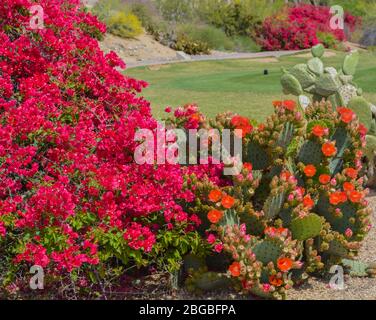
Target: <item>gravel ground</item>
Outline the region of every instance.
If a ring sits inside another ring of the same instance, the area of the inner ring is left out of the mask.
[[[334,290],[329,287],[329,279],[322,279],[312,278],[306,283],[300,287],[294,289],[289,292],[288,297],[289,300],[376,300],[376,278],[360,278],[345,276],[345,290]],[[359,256],[359,260],[369,262],[376,262],[376,234],[375,230],[376,216],[376,193],[374,193],[369,197],[370,206],[374,209],[373,218],[373,227],[364,243]]]

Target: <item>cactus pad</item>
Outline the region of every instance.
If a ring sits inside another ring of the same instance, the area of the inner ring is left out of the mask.
[[[265,265],[269,263],[270,262],[276,263],[278,258],[280,257],[282,253],[282,249],[281,245],[269,240],[264,240],[259,242],[252,248],[252,252],[255,254],[257,259]]]
[[[292,75],[300,82],[302,88],[305,89],[311,86],[315,83],[316,77],[315,75],[311,73],[311,72],[306,64],[299,64],[295,66],[288,72]]]
[[[321,44],[319,44],[317,45],[313,47],[312,46],[311,52],[314,58],[315,57],[320,58],[324,55],[325,51],[325,47]]]
[[[292,221],[290,229],[291,229],[293,236],[293,238],[299,240],[303,241],[308,239],[313,238],[319,235],[322,229],[323,224],[321,219],[318,215],[314,214],[310,214],[310,215],[301,219],[302,218],[297,218]]]
[[[275,195],[270,195],[267,199],[264,205],[263,210],[267,219],[272,219],[276,217],[277,217],[281,210],[285,201],[286,196],[286,192],[282,192]]]
[[[372,114],[371,110],[370,105],[363,97],[354,97],[348,102],[348,107],[353,110],[356,114],[360,122],[364,124],[367,128],[368,129],[370,129],[372,122]]]
[[[281,83],[285,93],[288,94],[292,94],[296,96],[303,94],[303,89],[298,79],[292,75],[290,74],[284,74],[281,79]]]
[[[269,155],[265,149],[263,148],[258,144],[254,142],[250,142],[247,146],[245,157],[246,161],[252,164],[254,170],[263,170],[267,168],[270,164],[271,160]]]
[[[324,72],[324,65],[322,61],[318,58],[316,57],[310,60],[309,60],[307,64],[310,71],[317,75],[322,75]]]
[[[347,131],[345,127],[341,127],[336,130],[336,131],[332,137],[331,140],[336,142],[337,152],[336,158],[333,159],[330,164],[329,167],[331,174],[334,175],[341,171],[342,170],[343,162],[343,156],[346,149],[349,145],[351,142]]]
[[[282,131],[277,143],[279,146],[285,149],[287,148],[292,141],[293,137],[294,137],[295,127],[293,123],[289,122],[287,122],[284,127],[283,131]]]
[[[322,74],[316,82],[316,93],[326,98],[336,93],[342,85],[339,79],[338,79],[334,76],[330,74]]]
[[[315,165],[319,165],[321,163],[323,155],[322,156],[321,146],[320,144],[313,141],[307,141],[302,147],[299,153],[298,157],[298,161],[301,162],[306,165],[311,164]]]
[[[342,259],[342,264],[350,275],[350,276],[357,277],[367,277],[370,275],[367,271],[370,265],[366,263],[361,261],[346,259]]]
[[[342,258],[348,257],[348,250],[341,242],[337,240],[333,240],[329,245],[329,250],[326,252],[328,253],[335,256],[340,257],[344,257]]]
[[[343,73],[346,75],[355,75],[356,71],[359,61],[359,52],[357,51],[355,51],[345,57],[343,65]]]

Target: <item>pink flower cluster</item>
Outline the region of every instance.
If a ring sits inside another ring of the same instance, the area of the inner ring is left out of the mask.
[[[17,263],[25,262],[64,271],[70,271],[85,264],[97,265],[100,250],[105,250],[95,235],[99,229],[104,233],[115,230],[124,234],[124,239],[131,249],[149,253],[155,244],[157,231],[169,228],[193,228],[201,222],[196,216],[186,213],[181,204],[192,201],[194,197],[190,190],[183,188],[184,180],[181,166],[164,166],[138,165],[132,160],[135,148],[134,133],[140,128],[155,129],[158,125],[151,115],[149,103],[137,95],[147,84],[124,76],[115,69],[126,65],[112,52],[106,55],[100,49],[94,34],[105,32],[105,27],[97,19],[81,9],[80,0],[13,0],[0,2],[0,108],[0,245],[16,235],[22,245],[10,251]],[[29,26],[30,16],[27,10],[36,3],[44,8],[44,29],[31,30]],[[147,220],[150,215],[161,215],[157,228],[150,228],[154,222]],[[91,217],[88,224],[82,217]],[[51,240],[51,229],[56,235]]]
[[[258,31],[258,40],[263,49],[268,50],[296,50],[309,48],[319,43],[318,32],[323,32],[333,34],[336,39],[340,41],[346,40],[346,36],[344,30],[339,29],[333,30],[329,24],[333,16],[330,12],[330,8],[325,6],[316,6],[308,4],[301,4],[286,9],[283,13],[265,19],[262,26]],[[360,19],[346,13],[345,18],[345,25],[352,31],[361,22]]]

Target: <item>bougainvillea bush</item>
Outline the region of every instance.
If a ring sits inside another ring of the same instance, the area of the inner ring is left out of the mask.
[[[334,108],[328,101],[317,102],[304,110],[293,101],[274,101],[275,112],[264,122],[253,127],[249,119],[229,113],[218,116],[211,124],[215,128],[222,129],[227,128],[243,130],[243,169],[240,174],[231,178],[231,182],[221,187],[210,181],[200,181],[197,185],[195,206],[190,209],[199,215],[206,227],[204,231],[208,243],[212,246],[217,265],[221,264],[239,290],[269,298],[285,298],[288,289],[302,282],[311,274],[328,271],[332,265],[347,263],[356,256],[362,241],[371,228],[370,211],[366,198],[368,190],[364,188],[364,181],[361,172],[367,129],[360,123],[352,110],[344,107]],[[191,255],[186,262],[187,268],[192,270],[187,282],[190,289],[209,290],[229,284],[219,274],[209,270]],[[358,262],[352,274],[365,275],[373,272],[367,265]],[[180,116],[175,123],[181,125]]]
[[[286,9],[280,13],[265,19],[261,27],[257,32],[257,40],[264,50],[291,50],[306,49],[318,44],[325,38],[329,37],[334,38],[331,42],[336,41],[341,42],[346,40],[346,35],[344,30],[340,29],[333,30],[329,24],[333,16],[330,12],[330,8],[325,6],[316,6],[308,4],[300,4]],[[352,32],[361,23],[361,19],[345,13],[345,26]]]
[[[87,289],[91,286],[103,283],[104,279],[113,279],[122,274],[125,267],[155,266],[171,270],[178,268],[182,253],[201,250],[202,242],[193,229],[201,222],[196,215],[187,213],[185,206],[194,199],[193,193],[184,187],[183,168],[176,165],[138,165],[132,160],[136,143],[133,138],[136,128],[156,129],[157,123],[151,116],[149,103],[136,95],[147,83],[122,76],[115,68],[125,68],[124,64],[113,51],[105,56],[94,38],[105,31],[105,27],[94,17],[84,12],[78,0],[8,0],[0,2],[0,262],[0,282],[1,294],[14,294],[28,288],[31,265],[43,266],[46,277],[46,291],[56,284],[67,283],[74,292]],[[29,8],[37,3],[44,8],[44,28],[31,30]]]

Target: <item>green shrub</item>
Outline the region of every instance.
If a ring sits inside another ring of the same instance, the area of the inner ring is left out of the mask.
[[[318,32],[317,35],[317,37],[320,43],[321,43],[327,48],[335,49],[338,47],[339,43],[334,34],[326,32]]]
[[[188,36],[187,36],[183,34],[183,35],[178,36],[176,43],[173,48],[178,51],[182,51],[186,53],[191,55],[208,54],[210,53],[210,49],[207,43],[200,41],[194,40]]]
[[[204,21],[224,30],[228,36],[241,35],[249,35],[253,36],[254,31],[257,25],[261,24],[264,18],[274,13],[280,9],[283,4],[283,1],[279,0],[273,2],[273,4],[266,0],[244,0],[232,1],[228,3],[224,1],[212,0],[200,0],[197,6],[197,15]]]
[[[108,25],[108,32],[114,35],[124,38],[132,38],[142,34],[143,30],[140,20],[134,14],[130,13],[119,12],[109,18],[107,25]]]
[[[156,4],[161,14],[165,20],[174,22],[191,21],[194,16],[193,12],[195,11],[193,9],[195,1],[189,0],[156,0]]]
[[[261,51],[261,47],[250,37],[248,36],[235,36],[233,37],[234,47],[234,51],[239,52],[259,52]]]
[[[205,26],[207,25],[198,26],[191,24],[179,25],[177,32],[179,36],[185,35],[194,41],[197,41],[206,43],[210,49],[221,50],[234,50],[234,44],[231,38],[228,37],[223,30],[217,28],[212,26]]]

